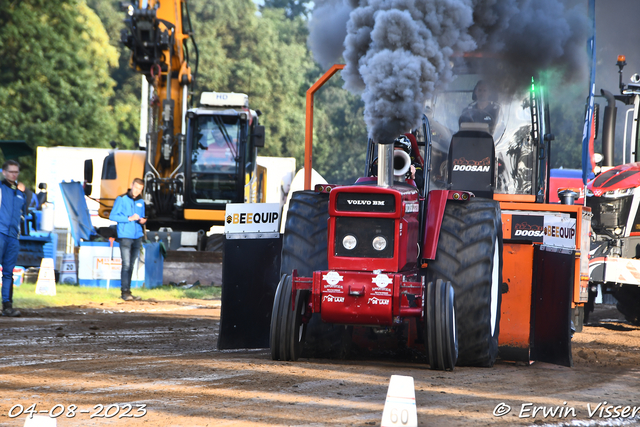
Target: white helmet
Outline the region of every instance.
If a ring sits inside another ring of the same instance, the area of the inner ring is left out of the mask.
[[[394,147],[402,148],[407,154],[411,154],[411,143],[409,139],[404,135],[402,135],[394,140]]]

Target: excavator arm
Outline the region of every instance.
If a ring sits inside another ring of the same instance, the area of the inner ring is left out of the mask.
[[[194,61],[197,65],[197,48],[193,39],[186,0],[161,1],[153,0],[140,0],[134,4],[128,3],[122,4],[128,16],[125,21],[126,27],[121,34],[121,42],[131,50],[130,66],[146,77],[143,83],[148,85],[148,98],[142,102],[148,102],[147,123],[141,123],[142,129],[146,129],[146,157],[144,167],[145,193],[145,201],[154,212],[154,216],[169,217],[175,206],[180,207],[184,198],[184,171],[186,123],[185,119],[190,88],[193,84],[194,78],[189,62],[188,40],[192,41]]]

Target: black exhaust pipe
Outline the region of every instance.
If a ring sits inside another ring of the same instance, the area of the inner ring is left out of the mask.
[[[602,166],[614,166],[614,154],[615,132],[615,127],[617,112],[617,108],[615,105],[616,100],[612,94],[608,91],[601,89],[601,94],[606,98],[607,102],[604,112],[604,116],[602,138],[602,146],[603,162]]]

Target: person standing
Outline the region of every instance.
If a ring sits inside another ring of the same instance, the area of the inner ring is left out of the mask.
[[[142,245],[143,231],[142,225],[146,224],[145,209],[145,203],[141,196],[144,186],[144,182],[139,178],[135,178],[132,183],[131,187],[126,194],[120,196],[115,200],[113,208],[110,214],[110,220],[117,222],[117,230],[118,240],[120,247],[122,264],[121,265],[121,295],[123,300],[128,301],[140,300],[140,297],[133,296],[130,289],[133,267],[139,255],[140,249]]]
[[[2,316],[17,317],[22,313],[12,307],[13,287],[13,271],[18,257],[19,247],[20,224],[26,208],[25,196],[18,186],[18,177],[20,169],[19,163],[14,160],[7,160],[2,166],[3,179],[0,183],[0,263],[3,267],[2,274],[2,299],[3,303]]]

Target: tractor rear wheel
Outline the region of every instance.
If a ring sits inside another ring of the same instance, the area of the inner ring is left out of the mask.
[[[313,271],[328,269],[327,250],[327,240],[328,234],[327,230],[329,214],[328,209],[329,194],[322,194],[311,191],[300,191],[293,194],[289,204],[284,232],[281,268],[281,274],[291,274],[294,269],[298,269],[298,275],[304,277],[311,277]]]
[[[449,201],[446,206],[441,228],[435,260],[430,262],[426,274],[426,281],[435,283],[438,278],[452,283],[455,293],[455,306],[458,337],[458,355],[457,364],[464,366],[493,366],[498,353],[498,340],[501,304],[502,262],[502,235],[501,214],[499,203],[492,200],[477,198],[464,202]]]
[[[224,234],[213,234],[208,236],[207,237],[206,246],[205,248],[206,252],[213,252],[221,254],[224,252]]]
[[[293,194],[289,204],[285,226],[282,255],[281,274],[290,275],[295,268],[299,277],[311,277],[314,271],[328,269],[327,248],[328,233],[327,229],[329,216],[328,207],[329,195],[311,191],[300,191]],[[348,350],[350,342],[350,329],[340,325],[329,324],[322,322],[319,313],[314,313],[306,326],[305,337],[302,353],[305,357],[342,357]]]
[[[617,307],[618,311],[624,315],[626,320],[630,322],[633,325],[640,326],[640,287],[633,285],[623,285],[618,289],[614,295],[618,302]]]

